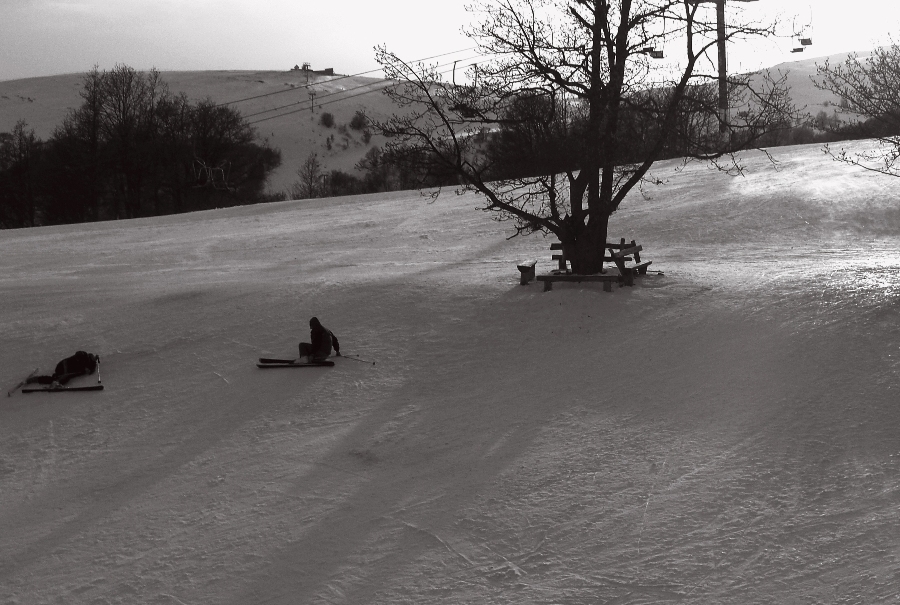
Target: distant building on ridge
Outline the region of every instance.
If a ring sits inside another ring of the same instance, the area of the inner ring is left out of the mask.
[[[328,68],[320,70],[315,70],[311,69],[310,63],[304,62],[302,66],[295,65],[290,71],[301,71],[305,73],[310,74],[316,75],[331,76],[335,75],[333,68]]]

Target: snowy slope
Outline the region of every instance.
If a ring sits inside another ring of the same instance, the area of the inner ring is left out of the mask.
[[[572,603],[889,603],[899,599],[900,413],[898,409],[900,182],[835,164],[813,146],[776,149],[777,171],[759,154],[748,154],[746,177],[728,178],[699,165],[660,164],[655,173],[668,182],[630,199],[612,221],[611,234],[639,240],[658,273],[607,294],[597,285],[518,286],[516,260],[539,257],[539,271],[551,268],[547,239],[505,239],[510,230],[476,210],[477,199],[448,192],[432,204],[415,192],[254,206],[151,219],[0,232],[0,377],[7,389],[37,364],[49,372],[56,361],[80,348],[101,354],[104,392],[3,397],[0,412],[0,602],[17,604]],[[344,351],[378,362],[373,366],[343,358],[331,369],[257,370],[255,358],[293,354],[312,314],[338,334]]]

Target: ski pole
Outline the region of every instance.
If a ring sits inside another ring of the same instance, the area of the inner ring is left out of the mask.
[[[39,368],[35,368],[28,376],[7,392],[7,396],[10,397],[13,392],[19,388],[27,384],[29,378],[33,377],[37,373]]]
[[[373,365],[377,364],[373,361],[365,360],[360,358],[356,355],[340,355],[343,357],[352,360],[360,362],[369,364]]]

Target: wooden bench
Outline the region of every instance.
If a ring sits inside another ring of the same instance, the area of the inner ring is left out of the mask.
[[[611,257],[624,281],[624,285],[633,286],[635,275],[645,275],[648,267],[653,261],[640,261],[640,253],[642,250],[642,246],[636,244],[633,239],[628,245],[622,238],[618,251],[614,250],[612,246],[607,246]],[[625,262],[631,262],[634,264],[626,265]]]
[[[516,266],[520,272],[520,285],[527,285],[531,280],[535,279],[536,273],[536,266],[537,260],[531,260],[527,261],[522,261]]]
[[[633,239],[629,244],[622,237],[619,243],[609,242],[605,245],[610,255],[604,256],[603,261],[615,264],[619,274],[605,274],[583,275],[573,274],[568,267],[568,261],[562,251],[562,243],[551,243],[552,260],[558,261],[558,267],[549,274],[537,276],[536,280],[544,282],[544,291],[551,291],[553,281],[577,282],[588,281],[603,282],[604,291],[611,291],[611,282],[617,282],[621,285],[633,286],[635,275],[645,275],[648,267],[652,261],[641,261],[640,256],[642,249]]]
[[[555,250],[560,251],[560,252],[556,254],[552,254],[551,259],[559,262],[557,271],[562,272],[568,272],[567,260],[564,255],[562,251],[562,244],[558,242],[554,243],[551,243],[550,247],[551,253]]]
[[[603,282],[603,289],[608,292],[612,290],[612,282],[618,282],[622,279],[619,275],[611,274],[582,275],[570,273],[553,273],[545,275],[537,275],[536,280],[544,282],[543,292],[552,291],[552,283],[556,281],[571,282],[581,282],[585,281],[592,282]]]

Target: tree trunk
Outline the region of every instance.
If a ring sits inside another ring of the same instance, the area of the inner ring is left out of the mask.
[[[564,256],[570,261],[573,273],[583,275],[588,275],[600,273],[603,267],[603,261],[606,245],[609,216],[593,221],[587,226],[582,226],[577,232],[570,232],[561,237]]]

